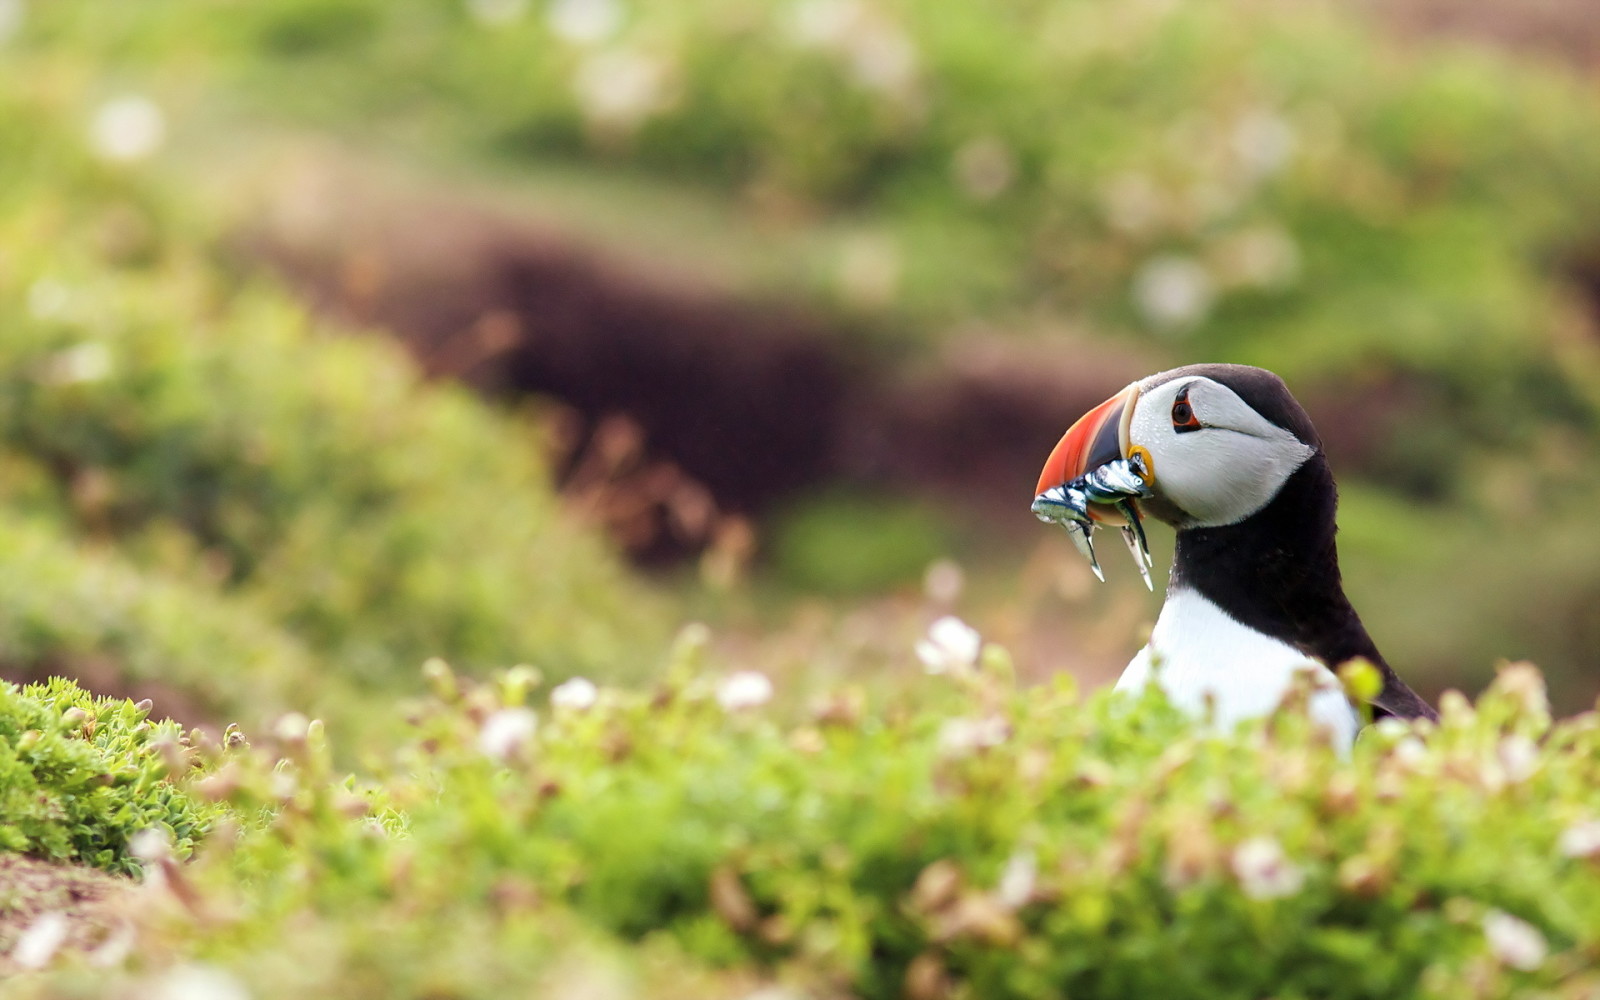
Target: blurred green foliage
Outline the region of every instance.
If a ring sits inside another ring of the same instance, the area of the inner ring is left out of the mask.
[[[424,386],[396,349],[377,341],[320,335],[281,293],[247,288],[217,302],[205,287],[88,275],[79,282],[41,275],[23,288],[62,295],[67,315],[18,316],[0,353],[0,432],[14,452],[36,463],[55,507],[67,511],[79,529],[109,537],[134,553],[184,564],[200,559],[221,587],[233,589],[351,672],[374,678],[438,652],[483,665],[542,655],[556,669],[617,658],[615,616],[621,583],[595,544],[579,532],[562,532],[533,435],[454,388]],[[574,618],[569,609],[582,602],[592,613]]]
[[[415,738],[370,785],[330,770],[328,738],[302,720],[280,728],[273,751],[228,751],[194,787],[225,802],[242,827],[237,841],[212,845],[185,876],[201,910],[225,904],[239,916],[224,926],[174,921],[154,906],[141,923],[144,982],[168,963],[202,961],[235,977],[255,995],[542,995],[567,942],[593,941],[591,925],[685,962],[780,979],[799,996],[1172,997],[1330,997],[1583,995],[1598,984],[1589,959],[1600,923],[1600,746],[1592,715],[1552,725],[1536,670],[1512,667],[1475,707],[1458,695],[1445,703],[1442,724],[1391,722],[1366,734],[1347,758],[1325,745],[1300,707],[1226,737],[1194,729],[1153,696],[1140,705],[1077,694],[1070,680],[1024,691],[1012,687],[1003,653],[991,647],[980,670],[870,707],[848,688],[831,694],[812,718],[786,722],[758,705],[735,706],[731,680],[703,672],[690,645],[655,690],[558,694],[549,710],[530,703],[538,678],[518,670],[480,686],[433,668],[433,699],[414,713]],[[682,993],[646,978],[619,995],[663,997]],[[77,981],[107,987],[104,971]]]
[[[898,498],[836,489],[795,503],[776,520],[769,543],[771,568],[785,582],[809,592],[840,595],[859,595],[880,592],[919,578],[928,565],[948,551],[955,531],[936,508]]]
[[[476,176],[561,170],[630,189],[694,189],[783,247],[760,267],[773,290],[867,317],[905,358],[972,328],[1116,340],[1161,361],[1227,360],[1269,366],[1309,399],[1327,437],[1345,444],[1341,478],[1414,503],[1416,520],[1459,558],[1417,566],[1407,555],[1430,544],[1357,520],[1374,507],[1346,511],[1354,565],[1377,564],[1354,594],[1404,660],[1455,678],[1505,652],[1539,652],[1567,703],[1589,699],[1594,685],[1580,678],[1593,595],[1600,587],[1587,538],[1543,573],[1501,588],[1487,628],[1455,628],[1520,551],[1488,533],[1518,510],[1557,508],[1557,516],[1519,528],[1533,553],[1561,552],[1600,489],[1570,458],[1600,452],[1600,355],[1593,296],[1574,269],[1600,245],[1600,114],[1589,85],[1553,68],[1491,52],[1386,38],[1343,5],[1262,0],[1014,0],[992,5],[931,0],[308,0],[260,5],[224,0],[149,0],[111,12],[88,0],[32,3],[6,53],[19,79],[56,98],[49,112],[85,126],[117,96],[143,93],[165,112],[171,141],[150,167],[100,168],[14,133],[12,165],[85,177],[120,200],[122,223],[101,223],[98,238],[125,253],[174,209],[138,212],[173,163],[185,178],[208,177],[221,152],[287,123]],[[875,576],[791,545],[778,562],[795,582],[849,589]],[[481,625],[434,595],[416,630],[439,627],[487,653]],[[720,222],[671,244],[675,258],[727,257],[733,226]],[[1446,620],[1405,612],[1417,593],[1440,594]],[[650,202],[585,192],[587,202],[644,215]],[[371,638],[314,620],[366,660]],[[642,218],[594,225],[614,235],[652,227]],[[371,597],[371,581],[338,594],[334,604]],[[1494,643],[1491,655],[1454,637],[1468,632]],[[402,573],[401,585],[430,592],[435,585]],[[828,537],[851,532],[843,508]],[[215,238],[206,224],[182,238]]]
[[[67,676],[120,693],[160,697],[163,711],[194,721],[262,720],[330,693],[338,686],[326,679],[319,682],[315,658],[301,642],[256,611],[205,586],[136,566],[112,553],[78,546],[46,525],[0,516],[0,664],[13,677]]]
[[[530,660],[553,672],[621,668],[661,628],[654,602],[628,584],[595,534],[560,510],[550,491],[538,436],[521,418],[494,412],[461,389],[426,384],[392,344],[320,327],[280,289],[237,281],[206,254],[210,232],[138,176],[95,155],[75,126],[75,90],[7,89],[0,121],[0,168],[0,329],[0,590],[0,662],[23,672],[80,671],[92,660],[110,667],[89,673],[162,684],[180,694],[179,704],[259,720],[282,708],[284,692],[329,711],[321,696],[344,681],[390,684],[433,654],[478,667]]]
[[[1597,239],[1585,221],[1600,209],[1600,117],[1584,87],[1558,73],[1469,51],[1398,49],[1332,3],[1017,1],[996,5],[897,0],[498,3],[449,0],[331,0],[241,7],[226,0],[162,0],[89,24],[82,3],[55,3],[39,12],[32,36],[112,57],[174,92],[202,78],[258,114],[530,164],[570,158],[729,192],[753,214],[821,230],[825,250],[816,277],[830,284],[862,234],[878,237],[889,278],[883,304],[936,324],[1052,308],[1109,330],[1169,338],[1186,353],[1268,361],[1291,380],[1383,365],[1455,385],[1475,430],[1502,431],[1506,398],[1537,404],[1524,418],[1571,416],[1574,396],[1551,338],[1561,277],[1550,265]],[[182,57],[184,76],[154,69]]]
[[[137,873],[142,866],[129,847],[133,836],[149,829],[163,836],[168,850],[185,857],[218,818],[218,808],[195,798],[179,787],[189,765],[189,739],[174,722],[145,722],[148,709],[122,699],[95,698],[66,679],[23,687],[0,681],[0,848],[58,861],[76,861],[116,872]]]

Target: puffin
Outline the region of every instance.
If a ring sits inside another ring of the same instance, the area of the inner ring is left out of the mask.
[[[1097,528],[1120,528],[1148,587],[1150,558],[1140,517],[1149,516],[1176,528],[1175,552],[1165,599],[1148,644],[1135,655],[1116,684],[1116,691],[1137,693],[1154,682],[1179,709],[1225,727],[1273,712],[1302,673],[1311,675],[1311,716],[1342,749],[1352,745],[1362,722],[1334,671],[1358,657],[1373,664],[1383,681],[1371,704],[1374,716],[1438,719],[1435,710],[1404,683],[1382,656],[1343,590],[1335,540],[1337,495],[1334,478],[1314,425],[1281,378],[1265,369],[1233,364],[1197,364],[1165,371],[1134,382],[1075,422],[1049,455],[1038,483],[1032,511],[1042,520],[1063,524],[1103,581],[1091,538]]]

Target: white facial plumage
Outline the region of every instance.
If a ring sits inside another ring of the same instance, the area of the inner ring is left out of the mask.
[[[1299,440],[1292,432],[1267,420],[1226,386],[1204,376],[1189,376],[1141,389],[1128,428],[1128,443],[1148,450],[1158,490],[1188,518],[1180,527],[1217,527],[1240,522],[1269,503],[1290,476],[1314,454],[1314,449]],[[1174,427],[1173,406],[1187,389],[1186,401],[1201,428],[1185,434]]]

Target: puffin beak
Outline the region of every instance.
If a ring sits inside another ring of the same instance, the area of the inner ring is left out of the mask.
[[[1092,537],[1096,524],[1118,526],[1148,588],[1153,586],[1148,573],[1152,561],[1135,500],[1152,495],[1153,472],[1145,449],[1130,445],[1130,426],[1140,387],[1136,382],[1088,412],[1070,427],[1048,457],[1038,483],[1032,510],[1042,521],[1058,523],[1065,527],[1077,548],[1089,559],[1093,571],[1103,582],[1104,576],[1094,552]]]
[[[1129,440],[1129,427],[1138,393],[1138,383],[1133,383],[1114,396],[1093,408],[1070,427],[1051,452],[1041,473],[1036,490],[1036,496],[1054,488],[1066,485],[1095,470],[1126,457]],[[1109,521],[1108,511],[1096,513],[1092,508],[1088,515],[1096,520]]]

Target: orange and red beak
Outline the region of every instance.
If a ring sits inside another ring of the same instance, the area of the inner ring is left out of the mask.
[[[1070,427],[1050,454],[1040,476],[1035,495],[1073,481],[1086,473],[1116,460],[1128,457],[1130,424],[1139,387],[1137,382],[1092,409]],[[1091,507],[1090,516],[1103,521],[1119,520],[1112,511]]]

